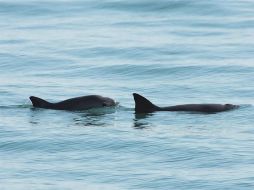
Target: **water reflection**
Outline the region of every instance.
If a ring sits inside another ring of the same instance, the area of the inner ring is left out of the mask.
[[[151,113],[135,113],[134,116],[135,114],[135,118],[133,120],[133,127],[136,129],[144,129],[152,126],[150,122],[147,119],[153,115],[155,114]]]
[[[114,108],[104,108],[94,109],[83,111],[78,111],[80,112],[75,111],[51,110],[46,109],[34,108],[30,108],[30,123],[33,124],[37,124],[44,120],[50,121],[50,123],[55,123],[60,124],[60,123],[69,125],[86,126],[107,126],[111,125],[114,121],[116,109]]]
[[[113,123],[111,122],[114,121],[114,116],[115,118],[114,112],[115,114],[115,109],[102,109],[98,110],[92,110],[85,112],[79,112],[76,117],[73,118],[74,123],[75,125],[84,126],[97,126],[104,127],[109,125]]]

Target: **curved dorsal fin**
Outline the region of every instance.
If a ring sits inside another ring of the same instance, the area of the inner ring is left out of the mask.
[[[147,113],[155,111],[159,109],[159,107],[155,105],[147,99],[144,97],[136,93],[133,93],[133,95],[135,102],[135,112],[138,113]]]
[[[33,96],[31,96],[29,97],[34,107],[41,108],[50,108],[51,103],[48,102],[40,98]]]

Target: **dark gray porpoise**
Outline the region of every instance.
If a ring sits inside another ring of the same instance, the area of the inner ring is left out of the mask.
[[[134,98],[135,102],[135,112],[138,113],[150,113],[156,111],[180,111],[193,112],[210,113],[214,113],[226,111],[238,108],[239,107],[238,105],[226,104],[186,104],[173,106],[165,107],[159,107],[155,105],[151,102],[139,94],[133,93]]]
[[[47,102],[47,101],[37,97],[31,96],[30,99],[34,107],[39,108],[52,109],[59,110],[63,110],[78,111],[85,110],[93,108],[108,107],[117,105],[113,99],[107,97],[103,97],[98,95],[88,95],[90,96],[85,96],[68,99],[57,103],[53,103]]]

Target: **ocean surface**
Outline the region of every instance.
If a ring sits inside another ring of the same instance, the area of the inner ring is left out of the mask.
[[[0,190],[25,190],[29,189],[48,190],[96,189],[113,190],[141,189],[174,190],[217,190],[224,189],[237,190],[254,189],[254,30],[254,0],[248,0],[110,0],[0,0]],[[162,106],[191,103],[229,103],[241,105],[240,109],[216,114],[204,114],[161,112],[138,116],[134,112],[133,92],[143,95],[156,104]],[[116,108],[97,109],[80,112],[60,111],[32,108],[29,96],[36,96],[55,102],[69,98],[93,94],[97,94],[110,97],[120,103]]]

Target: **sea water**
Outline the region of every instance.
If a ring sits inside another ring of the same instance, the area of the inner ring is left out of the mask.
[[[38,189],[42,190],[97,189],[175,189],[179,190],[202,189],[254,189],[254,56],[254,1],[250,0],[111,0],[0,0],[0,190],[17,190]],[[144,115],[135,115],[132,93],[136,92],[146,97],[157,105],[162,106],[191,103],[229,103],[241,105],[240,109],[216,114],[204,114],[161,112]],[[28,96],[36,96],[55,102],[69,98],[92,94],[97,94],[113,98],[120,104],[115,108],[110,108],[77,112],[33,109]]]

